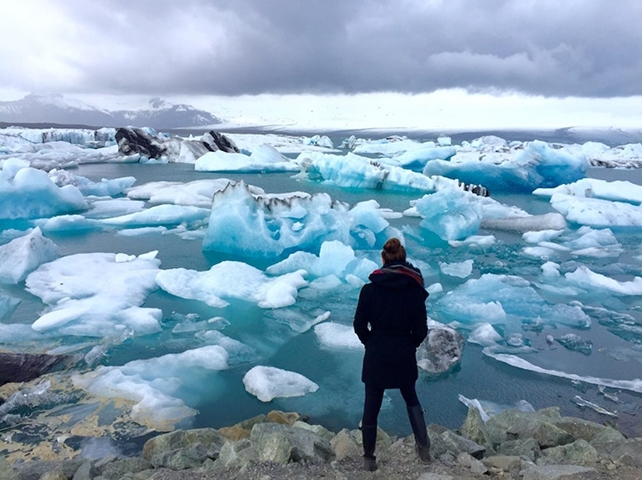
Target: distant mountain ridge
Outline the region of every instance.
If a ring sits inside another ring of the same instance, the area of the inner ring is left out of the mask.
[[[123,110],[111,111],[95,107],[76,100],[66,98],[61,95],[46,95],[30,94],[19,100],[13,101],[0,102],[0,122],[11,123],[53,123],[63,125],[85,125],[95,127],[122,127],[126,126],[141,127],[151,127],[157,129],[166,129],[212,125],[222,123],[221,119],[211,113],[186,104],[171,104],[160,98],[154,98],[144,107],[133,110]]]

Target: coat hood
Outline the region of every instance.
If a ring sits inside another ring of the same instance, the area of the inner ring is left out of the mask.
[[[381,268],[374,271],[370,274],[369,279],[372,283],[378,284],[390,288],[396,289],[415,288],[420,287],[428,298],[428,293],[425,289],[424,282],[421,272],[411,264],[406,262],[392,262],[384,264]]]

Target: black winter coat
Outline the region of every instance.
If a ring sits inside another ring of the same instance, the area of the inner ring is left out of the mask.
[[[373,272],[369,277],[371,283],[364,285],[361,290],[353,324],[355,332],[365,347],[362,375],[362,382],[380,388],[397,388],[414,383],[418,377],[416,349],[427,336],[427,316],[425,303],[428,293],[424,288],[422,276],[418,269],[408,263],[392,262]]]

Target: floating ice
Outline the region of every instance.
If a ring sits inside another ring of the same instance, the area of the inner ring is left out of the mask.
[[[583,225],[587,225],[597,227],[638,227],[642,226],[642,205],[632,205],[628,203],[610,201],[592,198],[586,198],[563,194],[554,194],[551,198],[550,203],[555,209],[565,216],[568,221]]]
[[[560,236],[565,230],[550,230],[546,230],[534,231],[528,231],[523,234],[522,237],[527,243],[537,243],[550,241]]]
[[[281,309],[277,310],[273,310],[269,315],[277,321],[287,325],[294,331],[298,333],[304,333],[314,326],[328,319],[331,315],[331,311],[323,311],[319,309],[316,309],[312,312],[308,312],[297,309]]]
[[[176,296],[183,298],[199,300],[211,306],[221,308],[230,304],[222,298],[236,298],[256,303],[260,308],[279,308],[294,304],[296,300],[298,289],[308,284],[303,277],[304,271],[300,270],[277,277],[270,278],[256,268],[242,262],[224,261],[203,272],[181,268],[160,271],[156,277],[157,284],[164,290]]]
[[[223,171],[250,172],[275,172],[294,171],[298,170],[298,165],[285,157],[281,154],[273,147],[269,145],[260,145],[255,148],[250,156],[242,154],[221,152],[223,151],[210,152],[197,159],[195,163],[195,170],[200,171],[223,172]]]
[[[552,305],[547,302],[531,287],[529,282],[521,277],[507,275],[485,274],[478,279],[471,279],[449,292],[436,302],[439,312],[449,320],[454,320],[467,324],[484,322],[494,324],[509,322],[535,321],[539,318],[554,324],[558,323],[579,328],[587,328],[590,324],[590,319],[579,306],[571,306],[562,304]]]
[[[492,191],[519,191],[530,192],[539,187],[552,187],[575,181],[584,177],[590,164],[582,153],[573,153],[564,149],[555,149],[543,141],[534,141],[526,144],[523,149],[508,149],[503,145],[498,147],[461,149],[449,161],[435,160],[428,162],[423,172],[426,175],[441,175],[468,183],[480,184]]]
[[[243,379],[246,391],[255,396],[263,402],[268,402],[275,398],[281,398],[302,396],[308,393],[312,393],[318,390],[318,385],[302,375],[295,372],[288,371],[273,367],[263,366],[256,366],[246,373]]]
[[[209,209],[189,206],[171,205],[158,205],[145,210],[116,217],[102,219],[101,222],[106,225],[126,227],[157,226],[177,225],[186,222],[204,222],[210,213]]]
[[[95,230],[99,230],[103,229],[103,225],[97,220],[88,219],[84,216],[80,215],[63,215],[45,219],[39,219],[32,222],[44,231],[48,233],[55,232],[75,232]]]
[[[469,335],[467,339],[470,343],[478,344],[484,346],[491,346],[502,340],[502,336],[498,333],[490,323],[484,322],[476,327]]]
[[[223,370],[228,368],[228,354],[223,347],[214,345],[198,348],[175,354],[169,354],[150,359],[133,361],[119,367],[108,367],[100,366],[94,371],[83,374],[74,375],[72,379],[75,385],[86,390],[95,395],[111,398],[124,398],[136,403],[132,409],[132,417],[135,421],[160,431],[170,430],[181,420],[195,415],[197,411],[185,405],[183,400],[173,396],[186,378],[196,373],[198,369],[215,370]]]
[[[29,233],[21,237],[15,239],[5,245],[0,246],[0,283],[16,284],[24,280],[28,274],[35,270],[40,265],[54,260],[60,256],[60,251],[54,242],[42,236],[41,230],[37,227]]]
[[[587,266],[580,266],[573,272],[569,272],[565,274],[566,280],[570,283],[591,292],[605,292],[613,295],[620,296],[642,295],[642,277],[636,277],[631,281],[625,281],[621,282],[592,271]]]
[[[502,405],[490,401],[475,399],[469,399],[459,393],[458,400],[468,407],[477,409],[480,413],[482,419],[485,423],[492,417],[505,410],[515,410],[523,412],[535,412],[535,408],[527,400],[521,400],[513,405]]]
[[[483,351],[484,354],[501,362],[521,369],[547,375],[579,381],[595,385],[600,385],[642,393],[642,380],[638,379],[628,380],[622,380],[610,379],[588,376],[582,376],[562,371],[542,368],[514,355],[499,353],[495,353],[485,348]]]
[[[575,351],[582,353],[586,355],[591,355],[592,351],[593,344],[591,340],[583,340],[578,334],[568,333],[556,339],[555,340],[566,348],[570,350]]]
[[[82,211],[87,209],[88,205],[81,192],[75,187],[71,185],[57,187],[45,172],[31,168],[23,168],[23,161],[5,160],[3,164],[3,169],[0,173],[0,219],[26,219],[44,217],[50,217],[56,215]],[[12,169],[13,164],[21,168]]]
[[[533,191],[533,194],[549,198],[556,194],[572,195],[577,197],[592,198],[604,200],[624,202],[638,205],[642,204],[642,186],[626,181],[617,181],[609,182],[604,180],[585,178],[570,184],[560,185],[554,188],[540,188]]]
[[[327,241],[322,244],[318,256],[307,252],[295,252],[286,259],[267,268],[266,273],[273,275],[279,275],[303,269],[310,275],[317,278],[329,275],[334,275],[346,282],[350,275],[355,276],[365,282],[372,271],[379,267],[376,263],[368,259],[363,258],[359,259],[355,256],[354,249],[338,241]]]
[[[84,177],[76,175],[66,170],[59,170],[55,169],[49,172],[49,176],[55,184],[61,187],[67,185],[72,185],[76,187],[86,196],[92,195],[95,196],[109,196],[111,197],[122,194],[135,183],[136,179],[132,176],[113,179],[103,179],[99,182],[94,182]]]
[[[27,290],[40,298],[49,306],[43,315],[33,323],[32,328],[40,333],[54,329],[62,334],[95,337],[149,334],[159,331],[162,312],[158,309],[140,308],[149,294],[157,288],[155,277],[159,270],[160,261],[155,258],[155,252],[124,259],[112,253],[94,253],[70,255],[42,265],[26,278]]]
[[[460,278],[465,278],[469,276],[472,272],[473,264],[473,260],[468,259],[462,262],[454,263],[450,263],[440,262],[439,264],[441,272],[447,275]]]
[[[11,315],[13,312],[21,302],[19,299],[0,293],[0,320]],[[9,338],[8,336],[4,336],[2,331],[2,327],[0,327],[0,338]]]
[[[449,245],[456,248],[464,246],[468,246],[474,248],[482,248],[494,245],[498,240],[492,235],[473,235],[460,240],[453,240],[449,241]]]
[[[435,233],[441,238],[448,241],[459,240],[476,234],[480,227],[483,214],[483,209],[475,194],[454,189],[445,189],[436,193],[425,196],[414,202],[414,206],[422,218],[420,226]]]
[[[334,202],[324,193],[312,195],[300,192],[294,192],[284,196],[253,195],[251,191],[242,181],[228,186],[214,195],[209,223],[203,243],[203,249],[254,257],[264,257],[277,256],[288,250],[317,250],[324,241],[337,240],[347,245],[368,247],[372,248],[377,242],[382,243],[393,233],[386,220],[382,218],[376,202],[368,202],[356,206],[351,211],[345,203]]]
[[[128,198],[135,200],[146,200],[150,205],[169,204],[210,208],[214,194],[226,188],[229,183],[237,183],[228,179],[223,178],[217,179],[196,180],[188,183],[163,181],[155,182],[151,182],[138,186],[130,188],[127,193]],[[252,186],[247,186],[253,194],[264,194],[265,192],[260,188]]]
[[[314,327],[315,334],[322,345],[332,348],[345,349],[362,349],[363,346],[354,331],[353,327],[333,322],[320,323]]]
[[[522,232],[544,230],[544,231],[557,230],[562,230],[566,228],[566,222],[563,216],[558,213],[547,213],[549,214],[522,216],[511,216],[507,218],[494,218],[484,217],[481,224],[482,228],[509,231]]]
[[[400,167],[386,165],[376,161],[350,153],[346,155],[337,155],[312,152],[304,152],[296,160],[302,170],[298,177],[314,181],[326,182],[342,187],[397,191],[406,191],[433,192],[445,187],[459,187],[459,182],[442,177],[430,177]]]

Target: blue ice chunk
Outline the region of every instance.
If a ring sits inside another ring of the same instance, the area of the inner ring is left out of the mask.
[[[441,238],[448,241],[455,240],[460,240],[476,234],[480,228],[483,215],[482,205],[477,201],[477,197],[471,193],[452,188],[441,190],[433,194],[426,195],[414,203],[419,214],[423,217],[420,226],[435,233]]]
[[[428,162],[422,173],[426,175],[439,175],[458,179],[463,182],[482,185],[492,192],[499,191],[519,191],[530,192],[537,188],[546,188],[555,187],[562,184],[574,182],[584,177],[589,166],[589,162],[583,154],[579,153],[575,154],[563,149],[555,149],[545,142],[539,141],[528,142],[524,149],[520,151],[512,151],[499,155],[487,155],[476,152],[472,155],[457,155],[450,161],[436,160]]]
[[[467,324],[472,324],[486,322],[493,324],[499,324],[515,322],[534,322],[540,320],[551,324],[562,324],[578,328],[588,328],[591,322],[589,316],[578,306],[572,306],[561,304],[550,304],[546,301],[531,287],[529,282],[521,277],[508,275],[484,274],[478,279],[472,279],[443,296],[435,305],[435,311],[449,321],[456,321]]]

